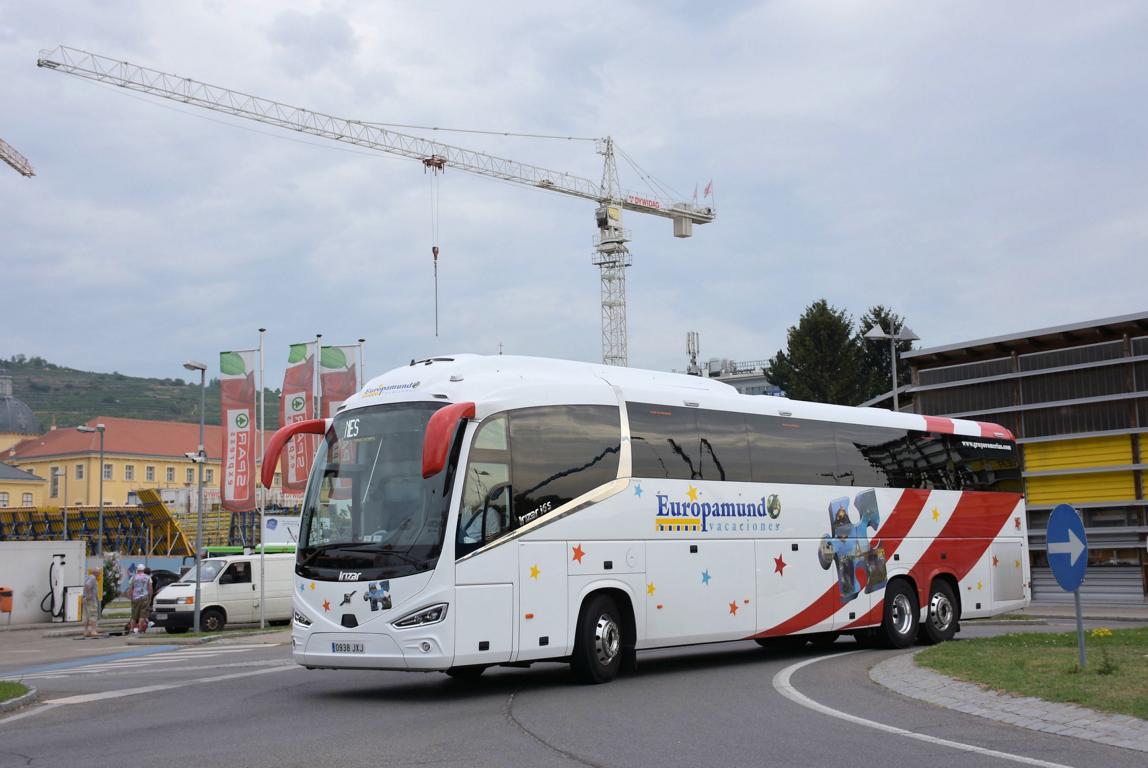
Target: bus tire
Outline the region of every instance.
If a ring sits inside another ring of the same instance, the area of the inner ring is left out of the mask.
[[[918,624],[919,606],[915,589],[904,579],[896,579],[889,582],[885,590],[882,623],[880,629],[880,635],[884,645],[893,648],[907,648],[915,642],[919,629]]]
[[[607,595],[600,594],[592,597],[585,605],[580,615],[575,637],[574,649],[571,658],[571,666],[577,681],[586,684],[598,684],[612,681],[620,671],[623,653],[623,626],[620,614],[613,599]]]
[[[445,670],[445,674],[453,679],[465,681],[478,679],[484,672],[486,668],[484,665],[468,665],[462,666],[452,667]]]
[[[922,626],[923,631],[920,638],[921,642],[927,644],[935,644],[952,639],[956,632],[958,620],[956,602],[951,585],[944,579],[935,579],[930,589],[927,618]]]
[[[219,608],[207,608],[202,611],[200,615],[200,630],[206,632],[213,632],[222,631],[226,624],[226,619],[224,614]]]

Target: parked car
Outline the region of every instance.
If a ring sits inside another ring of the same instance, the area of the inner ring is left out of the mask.
[[[259,555],[241,554],[223,557],[212,557],[201,561],[199,580],[201,608],[200,625],[203,631],[219,631],[228,623],[245,623],[258,622],[260,617]],[[194,567],[156,595],[150,621],[171,633],[186,633],[193,625],[196,571]],[[265,580],[263,595],[265,600],[264,617],[270,622],[291,620],[292,614],[292,597],[295,554],[269,554],[264,557]]]

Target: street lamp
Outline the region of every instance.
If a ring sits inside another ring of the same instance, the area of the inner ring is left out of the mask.
[[[201,604],[200,592],[201,572],[201,555],[203,532],[203,466],[206,457],[204,446],[205,375],[206,371],[206,365],[196,361],[188,361],[183,364],[184,369],[200,372],[201,380],[201,400],[198,451],[194,454],[189,453],[185,454],[197,464],[198,471],[197,494],[197,514],[195,560],[195,569],[196,577],[194,593],[193,632],[200,632]]]
[[[63,537],[65,541],[68,540],[68,515],[67,506],[68,502],[67,477],[67,469],[58,467],[54,471],[54,475],[57,479],[57,485],[59,482],[59,478],[63,476],[64,486],[62,511],[63,513]]]
[[[99,433],[100,446],[99,451],[99,503],[98,514],[97,555],[102,567],[103,559],[104,519],[104,499],[103,490],[104,468],[104,440],[106,425],[99,423],[94,426],[83,425],[75,428],[79,431],[85,433]]]
[[[890,340],[891,358],[893,405],[894,412],[899,411],[898,386],[896,363],[897,356],[896,349],[896,343],[902,341],[914,341],[920,339],[911,329],[904,325],[894,333],[886,333],[878,323],[863,335],[869,341]]]

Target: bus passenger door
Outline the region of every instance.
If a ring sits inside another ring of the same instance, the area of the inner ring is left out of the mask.
[[[519,593],[517,622],[518,648],[517,661],[567,655],[570,649],[566,647],[568,610],[567,581],[567,549],[565,541],[555,542],[519,542]]]

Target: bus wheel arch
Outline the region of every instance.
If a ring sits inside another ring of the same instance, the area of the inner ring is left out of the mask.
[[[608,682],[624,671],[632,671],[635,663],[636,622],[630,597],[624,590],[616,588],[601,588],[590,592],[583,597],[574,631],[574,640],[570,663],[576,677],[581,683],[594,684]]]
[[[920,641],[926,644],[935,644],[952,639],[958,629],[961,610],[959,592],[955,578],[949,573],[939,573],[932,578],[926,598],[925,617],[921,624]]]

